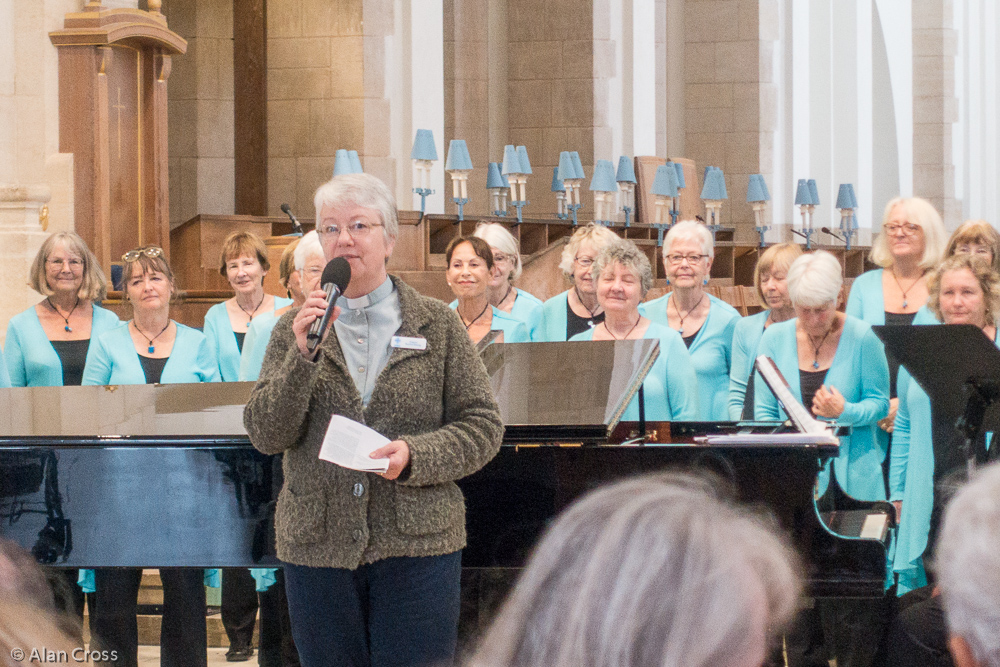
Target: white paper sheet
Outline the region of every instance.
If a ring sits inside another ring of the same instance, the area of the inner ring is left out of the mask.
[[[349,469],[381,473],[388,470],[389,458],[373,459],[369,457],[370,453],[390,442],[388,438],[360,423],[339,415],[334,415],[331,419],[320,450],[319,458]]]

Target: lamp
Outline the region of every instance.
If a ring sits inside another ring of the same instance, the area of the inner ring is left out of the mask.
[[[754,174],[749,176],[746,200],[752,207],[754,214],[756,229],[760,237],[760,247],[763,248],[765,233],[770,228],[763,225],[763,211],[765,210],[770,197],[764,178],[762,174]]]
[[[493,215],[504,218],[507,214],[507,194],[510,188],[510,182],[501,174],[500,163],[489,163],[487,178],[487,189],[491,195]]]
[[[625,227],[630,227],[630,217],[635,205],[635,195],[636,177],[632,160],[625,156],[620,156],[617,170],[615,178],[618,188],[622,195],[622,207],[625,214]]]
[[[705,178],[700,198],[702,199],[706,207],[706,214],[707,226],[714,232],[721,228],[720,219],[722,202],[728,198],[725,185],[724,175],[722,169],[717,167],[706,167]]]
[[[506,145],[504,153],[501,174],[509,179],[511,186],[511,203],[515,208],[517,212],[518,223],[522,222],[522,208],[528,203],[526,199],[526,176],[532,173],[525,146]]]
[[[608,160],[597,160],[589,187],[594,196],[595,210],[595,221],[606,226],[611,225],[611,215],[614,209],[614,194],[617,190],[614,165]]]
[[[348,152],[346,149],[338,149],[335,153],[335,160],[333,172],[333,176],[337,176],[341,175],[354,173]]]
[[[577,212],[582,206],[580,190],[585,176],[579,154],[575,151],[563,151],[560,156],[560,161],[558,169],[558,178],[563,181],[567,194],[567,207],[572,213],[574,225],[578,225]]]
[[[358,173],[356,174],[364,173],[361,162],[359,156],[358,151],[354,150],[348,150],[348,156],[353,169],[353,173]]]
[[[663,211],[668,205],[673,209],[674,198],[679,195],[677,173],[671,162],[658,166],[654,178],[651,193],[655,195],[655,212],[654,225],[658,230],[657,246],[662,246],[664,233],[673,223],[674,215],[671,214],[672,223],[663,223]]]
[[[434,161],[438,159],[432,131],[425,129],[417,129],[414,142],[411,152],[411,158],[414,164],[415,174],[414,182],[418,185],[413,188],[413,192],[421,197],[421,214],[425,212],[425,197],[435,192],[430,187],[431,170]]]
[[[853,184],[840,184],[836,204],[836,208],[840,210],[841,216],[841,230],[847,251],[850,249],[852,237],[858,229],[856,211],[858,205]]]
[[[566,198],[567,199],[565,184],[559,178],[559,167],[553,168],[553,174],[551,187],[551,191],[556,193],[557,208],[556,217],[563,220],[567,218]]]
[[[802,231],[798,230],[792,229],[793,232],[806,239],[806,245],[807,249],[811,249],[811,237],[813,233],[810,214],[813,203],[813,194],[806,179],[799,179],[797,184],[796,193],[794,204],[800,207],[800,211],[802,218]]]
[[[464,205],[469,202],[467,187],[468,176],[473,167],[470,155],[465,140],[454,139],[450,141],[448,153],[446,159],[445,169],[452,179],[453,201],[458,206],[458,215],[459,221],[464,221]]]

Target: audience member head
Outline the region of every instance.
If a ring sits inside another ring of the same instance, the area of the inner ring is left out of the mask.
[[[85,301],[102,301],[106,295],[107,281],[97,259],[80,236],[73,232],[66,231],[51,234],[42,244],[33,261],[30,271],[29,284],[37,292],[46,297],[55,295],[59,290],[74,290],[78,298]]]
[[[676,473],[644,476],[603,487],[574,503],[550,526],[472,662],[478,666],[544,665],[548,667],[621,667],[625,666],[746,667],[763,664],[771,639],[793,615],[801,588],[797,556],[770,522],[721,498],[706,479]]]
[[[577,229],[573,234],[562,251],[559,267],[565,275],[576,288],[583,292],[594,294],[595,290],[591,269],[594,260],[601,250],[608,244],[616,241],[619,237],[607,228],[591,223]]]
[[[494,256],[489,244],[481,238],[473,236],[462,236],[451,239],[445,251],[447,264],[446,279],[456,297],[460,300],[485,296],[491,277],[495,272]]]
[[[995,324],[1000,314],[1000,275],[986,262],[972,255],[960,253],[946,258],[928,280],[929,301],[927,306],[939,320],[947,324],[969,323],[982,327]]]
[[[635,311],[642,300],[651,288],[653,283],[652,267],[647,257],[631,240],[617,239],[600,250],[592,266],[592,276],[597,288],[598,303],[607,311],[617,307],[630,311]]]
[[[875,237],[870,254],[871,261],[884,268],[890,268],[900,261],[915,261],[922,270],[932,269],[938,264],[944,255],[948,236],[940,215],[930,202],[925,199],[917,197],[909,198],[898,197],[889,201],[885,208],[880,233]]]
[[[521,258],[517,241],[511,233],[500,223],[480,223],[476,228],[473,235],[486,241],[492,250],[494,261],[498,270],[494,272],[497,284],[490,287],[494,287],[512,282],[521,276],[522,268]]]
[[[793,243],[780,243],[768,247],[760,256],[755,266],[753,280],[760,303],[765,308],[778,310],[791,304],[787,286],[787,277],[788,271],[794,261],[802,255],[802,249],[800,245]]]
[[[969,254],[983,259],[992,265],[993,270],[1000,271],[1000,235],[986,220],[967,220],[954,231],[949,241],[946,253],[946,257],[958,254]]]
[[[663,241],[663,263],[668,283],[675,289],[688,290],[699,290],[707,284],[714,258],[714,241],[711,231],[702,223],[688,220],[679,222],[669,230]]]
[[[950,636],[949,645],[957,667],[1000,667],[1000,579],[1000,466],[994,464],[980,470],[969,483],[960,488],[947,506],[936,553],[937,573]]]

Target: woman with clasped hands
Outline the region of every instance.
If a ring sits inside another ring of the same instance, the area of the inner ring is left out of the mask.
[[[485,370],[457,316],[443,303],[423,296],[385,271],[397,236],[398,222],[394,200],[385,183],[368,174],[338,175],[317,190],[315,197],[317,227],[326,258],[344,257],[351,265],[351,280],[333,314],[336,318],[314,355],[306,346],[308,329],[327,307],[323,292],[314,290],[300,309],[287,313],[275,327],[258,381],[245,410],[245,425],[255,447],[266,453],[284,452],[284,480],[275,516],[278,558],[283,561],[293,634],[303,665],[414,665],[447,664],[453,659],[457,637],[461,551],[465,544],[464,498],[454,481],[483,467],[497,452],[504,430]],[[361,422],[392,440],[370,456],[390,459],[387,472],[380,474],[360,472],[317,459],[324,436],[333,414]]]

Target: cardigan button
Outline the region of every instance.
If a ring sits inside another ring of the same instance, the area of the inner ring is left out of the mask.
[[[353,495],[359,498],[363,495],[365,490],[364,486],[360,483],[356,483],[353,488]]]
[[[363,537],[363,532],[359,529],[355,529],[353,533],[353,539],[356,541],[361,541]]]

